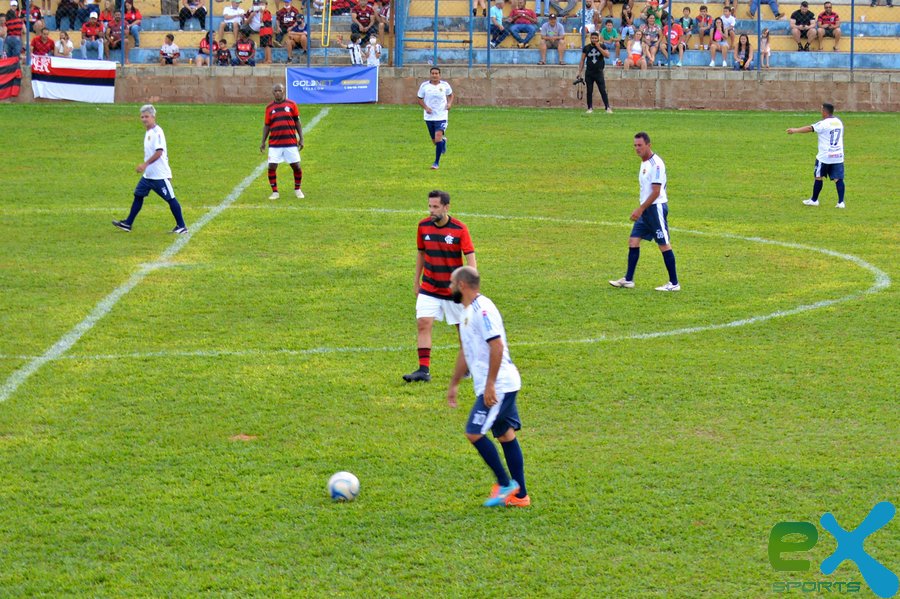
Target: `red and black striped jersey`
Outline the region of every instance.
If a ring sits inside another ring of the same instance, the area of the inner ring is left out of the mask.
[[[297,105],[292,101],[285,99],[284,101],[270,103],[266,109],[265,123],[269,128],[269,147],[285,147],[296,146],[298,142],[298,129],[299,111]]]
[[[7,31],[7,35],[11,37],[22,37],[24,32],[24,20],[17,16],[15,18],[7,20],[6,25]]]
[[[445,225],[439,227],[428,217],[418,224],[417,239],[417,248],[424,256],[424,267],[420,291],[426,295],[446,299],[450,297],[450,282],[452,271],[464,265],[463,257],[475,251],[468,229],[461,221],[451,217]]]

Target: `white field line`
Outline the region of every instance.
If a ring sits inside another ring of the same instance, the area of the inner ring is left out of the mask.
[[[113,309],[116,304],[150,274],[159,269],[170,265],[170,260],[182,250],[195,234],[235,202],[249,185],[262,174],[268,163],[263,162],[231,191],[222,202],[207,212],[198,220],[190,225],[188,233],[177,237],[162,253],[156,261],[144,264],[125,282],[100,301],[84,319],[64,335],[40,356],[33,357],[23,366],[11,374],[0,388],[0,403],[5,402],[24,382],[44,365],[60,358]],[[326,107],[313,118],[305,128],[308,133],[330,110]]]
[[[547,340],[516,342],[510,343],[511,347],[525,347],[572,344],[587,344],[659,338],[732,328],[756,324],[850,301],[865,295],[879,292],[891,286],[891,280],[888,274],[875,266],[855,256],[809,245],[724,233],[672,228],[673,231],[692,235],[716,237],[746,242],[766,244],[798,250],[819,253],[850,262],[874,275],[874,283],[867,289],[834,299],[824,300],[762,315],[753,316],[724,323],[718,323],[654,332],[562,340]],[[258,356],[297,356],[344,353],[370,353],[407,351],[410,347],[402,346],[388,347],[324,347],[297,349],[202,350],[142,352],[116,354],[76,355],[59,356],[60,358],[85,361],[152,358],[159,357],[194,357],[205,358],[235,356],[239,357]],[[513,220],[624,227],[623,223],[518,215],[511,216],[469,213],[455,213],[460,216],[504,220]],[[367,208],[335,208],[308,206],[287,206],[279,204],[277,208],[267,206],[240,205],[234,208],[286,209],[314,211],[421,214],[422,210]],[[35,359],[29,356],[0,355],[0,359],[14,360]],[[435,346],[435,350],[454,349],[458,346]]]

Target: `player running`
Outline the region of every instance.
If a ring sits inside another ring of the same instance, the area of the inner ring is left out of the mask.
[[[298,106],[293,101],[285,99],[285,86],[279,82],[273,86],[273,95],[275,100],[266,107],[265,121],[260,152],[265,151],[267,137],[269,142],[268,157],[268,178],[272,191],[269,200],[279,200],[276,169],[279,163],[287,162],[293,169],[295,196],[300,199],[305,197],[301,189],[302,175],[300,152],[304,147],[302,127],[300,122]]]
[[[844,127],[842,121],[834,115],[834,105],[827,103],[823,103],[821,113],[822,119],[814,124],[799,128],[788,128],[786,133],[791,134],[815,132],[818,134],[818,150],[816,158],[814,174],[815,178],[812,196],[802,203],[808,206],[819,206],[818,197],[824,185],[824,177],[828,177],[835,182],[838,198],[836,208],[845,209],[844,198],[845,189],[844,180],[844,161],[843,138]]]
[[[432,67],[430,71],[430,79],[420,85],[417,95],[419,104],[424,110],[424,118],[431,138],[435,146],[435,160],[431,167],[434,171],[439,168],[440,158],[447,150],[447,139],[445,135],[448,122],[448,113],[452,106],[453,100],[453,92],[450,84],[441,79],[441,70],[437,67]]]

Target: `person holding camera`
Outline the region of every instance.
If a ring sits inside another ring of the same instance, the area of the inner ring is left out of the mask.
[[[588,114],[593,113],[593,88],[595,83],[599,90],[607,113],[612,113],[607,94],[604,75],[605,59],[610,56],[609,52],[600,42],[600,33],[595,31],[590,34],[590,43],[583,48],[578,74],[579,80],[584,75],[587,91],[586,97]]]

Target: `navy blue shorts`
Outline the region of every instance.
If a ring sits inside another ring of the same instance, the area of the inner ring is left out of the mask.
[[[516,400],[518,391],[498,395],[498,402],[491,408],[486,408],[482,395],[477,396],[469,415],[466,426],[466,434],[486,434],[489,429],[496,438],[502,436],[511,428],[517,431],[521,429],[521,423],[517,409]]]
[[[831,164],[821,163],[816,159],[815,166],[815,178],[823,177],[827,177],[832,180],[842,180],[844,177],[844,162]]]
[[[447,127],[447,120],[437,121],[425,120],[429,133],[430,137],[433,141],[435,139],[437,131],[446,131]]]
[[[630,237],[636,237],[648,240],[655,240],[658,245],[671,244],[667,221],[668,207],[667,203],[662,204],[654,204],[647,208],[639,219],[634,223]]]
[[[168,202],[175,199],[175,194],[169,179],[148,179],[142,176],[134,191],[134,195],[140,198],[144,198],[149,195],[151,190]]]

